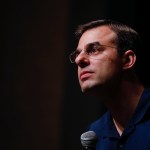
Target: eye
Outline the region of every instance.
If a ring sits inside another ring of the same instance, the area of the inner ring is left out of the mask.
[[[96,44],[92,44],[90,45],[89,45],[86,51],[88,55],[97,54],[99,52],[100,46],[101,45]]]

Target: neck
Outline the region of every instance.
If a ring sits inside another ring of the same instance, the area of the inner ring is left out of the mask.
[[[110,91],[107,91],[107,96],[104,103],[105,103],[106,106],[111,113],[113,118],[114,123],[119,134],[121,135],[124,129],[127,125],[129,121],[134,113],[140,99],[142,93],[144,89],[144,87],[138,80],[133,83],[134,82],[123,81],[120,86]]]

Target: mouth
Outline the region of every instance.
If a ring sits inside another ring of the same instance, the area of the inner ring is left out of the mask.
[[[82,71],[80,74],[80,80],[83,81],[89,78],[92,74],[92,72],[88,71]]]

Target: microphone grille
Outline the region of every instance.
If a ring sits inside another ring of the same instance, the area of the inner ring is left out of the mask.
[[[84,148],[86,149],[91,148],[89,149],[95,148],[98,138],[95,132],[93,131],[88,131],[82,134],[80,140],[81,138],[81,143]]]

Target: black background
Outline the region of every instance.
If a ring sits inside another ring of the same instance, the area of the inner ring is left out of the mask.
[[[141,69],[139,72],[144,81],[149,82],[149,65],[150,61],[149,56],[149,15],[146,2],[131,0],[120,1],[118,0],[100,0],[88,1],[84,0],[58,1],[50,1],[46,0],[42,1],[28,0],[7,1],[1,2],[1,74],[1,79],[0,126],[0,149],[5,150],[78,150],[82,149],[80,142],[80,136],[89,123],[101,116],[105,111],[105,107],[95,99],[82,94],[77,80],[76,67],[69,62],[68,56],[71,51],[73,51],[77,44],[74,36],[74,32],[77,26],[92,20],[107,18],[113,19],[128,24],[139,32],[143,41],[143,58],[140,64]]]

